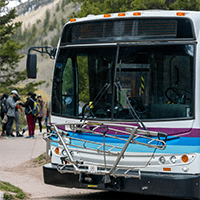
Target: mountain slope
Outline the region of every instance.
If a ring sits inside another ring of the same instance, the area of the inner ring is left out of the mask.
[[[69,16],[74,12],[78,12],[81,6],[72,2],[68,3],[69,0],[58,1],[60,0],[54,0],[53,2],[30,12],[25,15],[21,15],[16,18],[15,21],[22,21],[23,23],[21,29],[16,32],[15,39],[17,40],[25,45],[21,52],[23,54],[27,54],[28,48],[32,46],[36,46],[51,45],[56,46],[62,30],[63,25],[69,20]],[[42,84],[39,89],[44,93],[50,96],[53,76],[54,60],[52,60],[46,55],[37,54],[37,61],[38,71],[36,80],[27,80],[21,83],[22,87],[31,81],[38,81],[45,80],[47,83]],[[26,61],[27,55],[20,61],[18,69],[20,70],[24,70],[26,66]],[[65,1],[65,5],[63,2]]]

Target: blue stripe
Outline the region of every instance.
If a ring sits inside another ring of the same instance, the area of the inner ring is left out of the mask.
[[[161,150],[157,149],[155,153],[171,154],[175,154],[194,153],[200,153],[200,138],[180,137],[176,137],[168,136],[167,139],[166,144],[166,148],[165,150]],[[69,133],[71,137],[92,141],[96,142],[103,143],[103,137],[98,135],[93,135],[89,133]],[[136,144],[129,144],[128,149],[127,147],[127,152],[135,152],[140,153],[138,152],[145,153],[153,153],[155,149],[154,148],[150,148],[142,145]],[[116,139],[108,138],[106,138],[106,144],[112,145],[114,146],[123,147],[125,143],[125,141],[121,141]],[[100,146],[99,145],[88,143],[84,145],[89,148],[93,148],[96,149]],[[72,139],[72,144],[77,145],[83,146],[84,142],[73,140]],[[136,141],[147,143],[150,140],[148,140],[141,138]],[[119,149],[115,148],[111,150],[114,151],[120,151]],[[122,138],[128,138],[128,136],[124,135],[123,134]],[[110,147],[106,147],[106,151],[110,149]],[[52,145],[57,145],[56,143],[52,143]],[[157,142],[152,143],[157,145]],[[100,150],[103,150],[103,147],[101,147]],[[57,140],[56,138],[53,139]],[[160,138],[163,139],[164,141],[164,138]]]

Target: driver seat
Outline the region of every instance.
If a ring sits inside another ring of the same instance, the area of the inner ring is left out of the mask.
[[[142,112],[146,110],[143,103],[142,99],[139,97],[129,97],[129,99],[131,106],[137,110],[138,111]]]

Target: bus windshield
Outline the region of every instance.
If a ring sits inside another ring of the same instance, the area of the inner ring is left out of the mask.
[[[58,53],[54,76],[52,103],[52,112],[57,115],[62,115],[68,117],[82,118],[85,114],[90,119],[133,120],[135,117],[132,111],[132,108],[141,119],[147,120],[158,119],[185,118],[190,118],[194,117],[193,89],[194,85],[193,63],[194,57],[194,45],[181,44],[175,44],[171,45],[126,46],[114,47],[85,47],[73,48],[61,47]]]

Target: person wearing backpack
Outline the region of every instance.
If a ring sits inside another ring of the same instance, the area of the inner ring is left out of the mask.
[[[36,97],[36,94],[32,92],[29,92],[28,95],[27,102],[26,100],[25,104],[19,104],[24,107],[25,107],[25,111],[28,127],[29,132],[29,136],[25,137],[28,138],[35,138],[34,134],[35,128],[35,118],[36,118],[34,114],[33,115],[34,106],[34,102],[36,102],[35,95]]]
[[[1,116],[2,120],[3,120],[7,112],[7,108],[6,101],[8,97],[8,95],[7,94],[3,94],[1,98]],[[2,122],[2,131],[1,135],[4,136],[6,135],[6,128],[7,122],[5,123]]]

